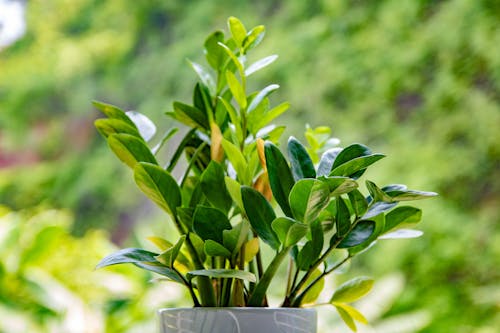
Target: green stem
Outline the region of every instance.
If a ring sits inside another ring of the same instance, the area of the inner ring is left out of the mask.
[[[180,187],[182,188],[186,179],[187,179],[189,173],[192,167],[196,161],[200,152],[204,149],[207,144],[207,142],[203,142],[195,151],[189,162],[188,167],[187,165],[186,170],[180,183]]]
[[[267,290],[271,281],[284,258],[287,256],[290,247],[284,249],[275,256],[262,276],[259,281],[256,285],[248,301],[248,306],[253,307],[259,307],[263,306],[266,295]]]

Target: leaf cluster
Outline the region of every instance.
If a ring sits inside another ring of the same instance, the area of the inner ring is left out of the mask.
[[[96,121],[95,125],[117,157],[133,171],[135,181],[142,192],[166,212],[181,236],[173,243],[161,237],[150,238],[158,248],[158,253],[135,248],[123,249],[103,259],[97,267],[128,263],[161,275],[188,288],[195,306],[267,306],[267,289],[285,258],[289,258],[289,273],[282,306],[299,307],[316,301],[323,287],[325,278],[380,239],[417,237],[421,232],[405,229],[421,221],[421,209],[398,203],[432,197],[436,193],[410,190],[405,185],[395,184],[380,187],[367,179],[368,196],[359,191],[359,179],[370,166],[385,157],[358,142],[344,148],[336,147],[339,141],[331,138],[329,128],[306,129],[307,147],[294,137],[289,137],[285,155],[277,145],[285,127],[273,125],[273,120],[289,108],[287,101],[271,107],[270,95],[280,87],[273,83],[256,91],[249,92],[248,77],[276,61],[277,55],[271,55],[250,63],[248,54],[264,40],[265,28],[261,25],[248,30],[239,19],[230,16],[228,22],[229,37],[222,30],[210,34],[205,41],[204,50],[208,66],[189,62],[199,79],[194,88],[192,103],[174,102],[172,111],[165,113],[190,129],[181,134],[176,127],[168,131],[154,143],[156,127],[145,115],[123,111],[115,106],[99,102],[93,104],[107,117]],[[369,291],[373,280],[359,277],[339,287],[330,300],[346,323],[355,330],[354,320],[365,322],[364,317],[347,303],[357,300]],[[261,254],[264,244],[275,252],[272,260],[264,265]],[[171,150],[169,161],[159,161],[158,152],[167,145]],[[180,180],[171,175],[176,168],[181,171]],[[188,160],[185,167],[178,163],[183,156]]]

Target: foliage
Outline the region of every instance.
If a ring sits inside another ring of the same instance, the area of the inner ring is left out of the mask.
[[[272,55],[250,62],[250,51],[261,43],[265,32],[264,25],[247,30],[240,20],[231,16],[228,20],[229,38],[221,30],[211,34],[205,39],[204,52],[211,70],[195,62],[189,62],[199,78],[194,88],[192,105],[174,101],[173,111],[166,114],[189,128],[176,147],[170,141],[176,129],[168,130],[156,145],[147,144],[155,135],[156,127],[144,114],[126,112],[115,106],[99,102],[93,103],[107,118],[96,120],[96,126],[118,158],[133,170],[135,182],[142,192],[166,212],[181,236],[174,244],[156,237],[161,254],[137,248],[123,249],[103,259],[97,267],[128,263],[162,275],[168,280],[182,284],[189,290],[194,306],[267,306],[267,290],[283,260],[290,256],[288,278],[282,305],[286,307],[300,307],[306,299],[310,304],[320,295],[322,279],[368,248],[378,239],[418,237],[422,233],[400,228],[418,223],[421,218],[421,210],[410,206],[396,206],[401,202],[432,197],[436,193],[410,190],[404,185],[392,184],[381,188],[367,179],[368,198],[358,191],[358,180],[370,166],[384,157],[359,143],[342,148],[318,144],[313,154],[323,151],[316,166],[305,147],[293,136],[287,141],[288,161],[276,145],[284,128],[273,125],[273,120],[288,108],[288,102],[272,107],[268,96],[279,87],[274,83],[249,94],[249,76],[269,65],[278,57]],[[358,277],[338,287],[329,301],[352,330],[356,330],[355,320],[366,323],[366,319],[348,303],[354,302],[369,292],[373,283],[371,279]],[[266,244],[276,252],[268,265],[263,265],[260,248]],[[155,155],[166,143],[172,151],[170,160],[162,164]],[[344,251],[344,256],[338,263],[329,263],[329,258],[334,251]],[[187,165],[176,167],[181,154],[187,155]],[[177,181],[171,174],[176,170],[182,175]],[[280,208],[272,208],[271,197],[275,199]],[[312,130],[310,141],[319,142]],[[246,257],[253,245],[252,257]]]

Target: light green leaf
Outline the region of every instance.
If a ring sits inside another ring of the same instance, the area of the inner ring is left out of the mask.
[[[218,243],[215,241],[209,239],[205,241],[204,248],[206,254],[210,256],[218,256],[228,258],[232,257],[231,256],[231,252],[226,248],[222,245]]]
[[[351,318],[363,324],[368,324],[367,320],[358,310],[351,306],[347,304],[343,303],[339,303],[335,302],[334,304],[337,308],[340,307],[348,313]]]
[[[278,55],[272,55],[267,57],[266,57],[259,60],[252,64],[245,70],[245,74],[247,77],[261,69],[265,68],[266,67],[275,61],[278,57]]]
[[[353,319],[347,311],[343,308],[339,306],[335,306],[335,307],[341,318],[344,322],[352,331],[356,332],[357,330],[356,324],[355,323]]]
[[[118,119],[110,118],[103,118],[95,120],[94,124],[96,128],[103,137],[108,138],[111,134],[124,133],[129,134],[140,138],[139,130],[138,132],[137,128],[130,125],[126,122],[122,120]]]
[[[240,270],[224,269],[208,269],[206,270],[199,270],[191,271],[187,273],[188,278],[192,279],[193,277],[198,276],[205,276],[215,278],[234,278],[244,280],[251,282],[256,282],[256,278],[254,274],[249,272]]]
[[[244,210],[243,202],[241,196],[241,184],[235,180],[227,176],[226,175],[224,179],[225,181],[226,187],[232,199],[240,209]]]
[[[301,305],[308,304],[314,304],[320,295],[324,287],[325,283],[325,281],[324,277],[317,282],[316,282],[314,286],[310,288],[304,296],[301,301]],[[316,269],[305,283],[306,286],[310,285],[313,281],[320,277],[322,273],[320,269]]]
[[[248,32],[246,37],[243,42],[243,45],[244,53],[249,50],[256,47],[263,40],[265,33],[265,28],[263,25],[259,25],[254,28]]]
[[[250,103],[248,107],[247,112],[249,113],[256,109],[269,94],[278,89],[279,89],[279,85],[275,84],[271,84],[263,89],[257,93]]]
[[[336,289],[330,300],[330,303],[334,302],[349,303],[354,302],[358,300],[364,296],[369,293],[373,286],[374,281],[372,278],[361,276],[352,279],[344,283]]]
[[[404,225],[404,226],[413,225],[417,223],[421,220],[422,214],[421,209],[409,206],[402,206],[398,207],[386,214],[385,221],[384,233],[393,229],[399,226]]]
[[[247,104],[246,93],[245,93],[243,85],[239,82],[235,75],[235,74],[228,70],[227,72],[226,70],[226,78],[229,88],[240,108],[244,110],[247,108]]]
[[[128,117],[124,111],[118,107],[113,105],[101,102],[95,101],[93,101],[92,104],[110,119],[116,119],[121,120],[125,122],[129,125],[133,127],[136,127],[132,120]]]
[[[222,67],[227,56],[225,52],[218,43],[222,43],[224,40],[224,33],[221,31],[216,31],[207,37],[204,44],[205,52],[207,61],[213,69],[218,70]]]
[[[117,134],[113,134],[108,137],[108,144],[112,150],[119,159],[133,169],[138,162],[146,162],[154,164],[158,164],[157,163],[156,159],[149,148],[142,139],[132,135],[123,133],[119,133]]]
[[[231,16],[228,20],[228,27],[232,35],[233,39],[239,47],[242,47],[244,39],[246,38],[247,32],[243,24],[238,18]]]
[[[284,248],[287,248],[299,242],[307,233],[310,228],[306,225],[290,218],[286,217],[278,217],[271,224],[272,228],[275,232]]]
[[[181,195],[179,186],[175,180],[167,171],[156,165],[148,163],[139,162],[134,169],[134,179],[141,191],[149,198],[173,217],[175,216],[176,210],[181,204]]]
[[[248,165],[245,158],[240,150],[234,144],[224,138],[221,143],[227,157],[233,166],[237,174],[238,180],[243,184],[251,184],[251,176],[248,169]]]
[[[419,230],[403,229],[399,229],[385,234],[377,238],[380,239],[402,239],[413,238],[417,238],[423,235],[423,232]]]
[[[230,103],[223,98],[222,97],[218,97],[218,99],[222,104],[225,108],[231,120],[231,122],[234,126],[236,135],[238,142],[242,142],[244,140],[241,125],[241,120],[237,112],[231,103]]]
[[[195,107],[179,102],[173,102],[174,112],[168,112],[167,114],[175,119],[180,122],[190,127],[197,127],[205,129],[209,129],[209,123],[207,115],[201,110]]]
[[[291,189],[289,196],[289,202],[294,218],[308,224],[313,222],[318,216],[321,211],[328,205],[330,198],[330,192],[327,184],[321,181],[313,179],[301,179]]]
[[[252,127],[256,130],[254,131],[258,131],[261,129],[287,110],[290,106],[290,102],[284,102],[264,113],[264,115],[255,120],[255,125]]]

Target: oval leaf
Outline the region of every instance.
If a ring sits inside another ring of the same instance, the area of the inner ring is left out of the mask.
[[[363,221],[359,221],[349,234],[342,240],[338,246],[338,248],[347,248],[356,246],[363,243],[368,240],[369,240],[373,233],[375,229],[375,221],[364,220]]]
[[[158,164],[154,156],[151,151],[142,139],[132,135],[123,133],[113,134],[108,137],[108,144],[112,150],[120,160],[133,169],[138,162],[146,162],[154,164]]]
[[[279,217],[272,222],[272,228],[285,248],[289,247],[296,244],[298,242],[306,235],[309,229],[308,226],[290,218],[284,217]]]
[[[295,184],[290,192],[289,199],[290,206],[294,217],[298,220],[308,224],[313,222],[318,216],[321,211],[328,205],[330,198],[330,193],[328,185],[321,181],[313,179],[302,179]]]
[[[147,142],[155,135],[156,131],[156,126],[148,117],[141,113],[134,111],[127,111],[126,114],[135,124],[139,132],[141,137]]]
[[[198,206],[195,211],[193,218],[193,229],[198,236],[205,241],[209,239],[221,244],[223,243],[223,230],[230,230],[232,227],[227,217],[224,213],[219,210],[215,208],[203,206]]]
[[[226,188],[225,176],[223,167],[218,163],[214,161],[211,161],[201,176],[201,186],[203,193],[211,204],[215,207],[226,213],[228,212],[232,205],[232,199],[229,193]]]
[[[403,207],[398,207],[386,214],[384,232],[389,231],[401,225],[412,225],[417,223],[421,220],[422,214],[421,209],[409,206],[401,206]]]
[[[363,277],[357,277],[348,281],[344,283],[336,289],[330,300],[331,304],[333,302],[350,303],[356,301],[366,295],[372,289],[374,281],[372,278],[361,276]]]
[[[296,181],[305,178],[316,178],[316,174],[313,163],[306,149],[297,139],[292,136],[288,141],[288,154],[291,164],[292,173]]]

